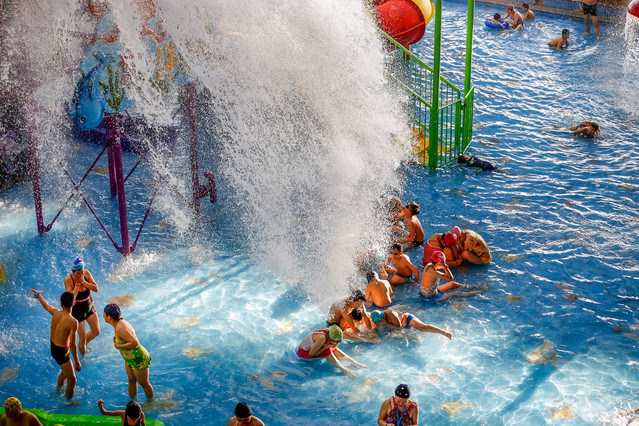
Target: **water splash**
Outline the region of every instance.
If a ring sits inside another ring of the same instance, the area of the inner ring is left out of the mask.
[[[156,32],[168,35],[175,44],[183,68],[198,80],[200,147],[203,157],[216,159],[211,165],[230,187],[222,188],[228,200],[224,214],[237,216],[241,225],[237,230],[257,260],[298,279],[317,295],[334,295],[336,289],[345,287],[354,270],[355,251],[379,247],[386,241],[385,226],[374,215],[380,194],[400,191],[401,182],[394,172],[409,151],[405,119],[399,112],[398,98],[384,79],[382,43],[372,18],[362,2],[278,2],[272,4],[243,1],[232,2],[195,0],[181,5],[168,1],[135,0],[130,2],[91,2],[100,11],[109,11],[111,32],[117,28],[119,52],[126,58],[137,113],[154,126],[173,124],[180,96],[177,89],[167,96],[151,83],[156,61],[145,27],[152,20]],[[32,68],[34,76],[44,76],[48,70],[79,63],[90,40],[77,34],[91,34],[105,16],[72,2],[49,8],[24,1],[29,20],[16,21],[16,35],[24,35],[33,58],[44,59]],[[68,188],[60,173],[59,163],[68,163],[68,119],[44,114],[38,117],[37,132],[41,142],[42,173],[59,182],[51,187]],[[189,194],[188,158],[183,140],[176,161],[166,162],[165,148],[145,140],[153,168],[164,173],[171,185]],[[184,201],[169,192],[160,192],[156,206],[182,236],[186,234],[193,217],[183,208]],[[70,98],[76,73],[44,97],[59,111]]]

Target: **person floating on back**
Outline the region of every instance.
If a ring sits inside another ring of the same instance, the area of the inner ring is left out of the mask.
[[[254,416],[251,408],[246,402],[241,402],[237,404],[234,412],[235,416],[229,419],[226,426],[238,426],[242,425],[249,426],[264,426],[264,423],[258,418]]]
[[[74,302],[74,297],[73,293],[65,291],[60,298],[62,310],[57,309],[49,305],[43,297],[41,293],[35,290],[31,290],[33,297],[38,299],[44,309],[52,315],[50,339],[51,354],[62,370],[58,378],[57,384],[59,388],[67,381],[65,393],[66,397],[70,400],[73,396],[76,383],[76,377],[69,355],[73,356],[75,363],[75,370],[81,371],[81,364],[78,355],[76,343],[76,335],[78,327],[78,321],[71,314],[72,307]]]
[[[497,169],[494,165],[487,161],[479,159],[475,156],[469,156],[462,154],[457,159],[458,164],[465,164],[469,167],[474,167],[482,169],[482,171],[489,171]]]
[[[572,131],[573,136],[579,136],[584,137],[589,139],[594,138],[600,136],[600,131],[599,126],[596,122],[584,121],[578,125],[567,128]]]
[[[339,359],[348,361],[357,367],[367,368],[366,365],[356,362],[337,347],[343,338],[343,333],[340,327],[336,325],[333,325],[328,328],[316,330],[306,335],[298,348],[296,353],[300,358],[307,359],[324,358],[330,363],[341,370],[350,377],[355,377],[355,374],[349,369],[342,365]]]
[[[0,418],[0,426],[42,426],[42,424],[35,415],[27,411],[22,410],[22,404],[16,397],[11,397],[6,400],[4,405],[5,413]]]
[[[111,416],[120,416],[123,426],[146,426],[145,416],[139,403],[135,401],[130,401],[124,410],[109,411],[103,408],[104,402],[101,398],[96,402],[102,415]]]
[[[84,263],[80,258],[76,258],[72,264],[71,273],[64,278],[64,282],[65,290],[74,293],[75,300],[71,315],[79,322],[78,330],[78,347],[80,354],[85,355],[88,343],[97,337],[100,333],[99,319],[96,313],[91,292],[98,292],[98,286],[91,274],[85,267]],[[86,334],[85,325],[85,321],[89,324],[90,332]]]
[[[523,3],[522,6],[523,15],[523,19],[531,21],[535,19],[535,15],[533,11],[529,9],[529,4],[527,3]]]
[[[435,252],[432,257],[432,262],[427,264],[423,272],[420,290],[423,297],[429,302],[433,302],[453,296],[462,296],[466,297],[484,293],[491,287],[482,283],[475,285],[468,285],[462,284],[452,281],[454,278],[449,268],[446,263],[446,257],[443,252]],[[439,279],[444,280],[450,280],[450,281],[438,286],[437,284]],[[470,291],[451,291],[457,289],[464,289]]]
[[[560,37],[557,38],[552,40],[548,43],[550,47],[554,47],[559,50],[565,47],[569,47],[568,37],[569,39],[570,34],[568,29],[563,29]]]
[[[410,313],[396,311],[391,309],[387,309],[383,311],[378,310],[371,312],[371,320],[378,326],[383,326],[396,329],[409,329],[413,328],[421,332],[438,333],[452,340],[452,334],[432,325],[423,323],[420,319]]]

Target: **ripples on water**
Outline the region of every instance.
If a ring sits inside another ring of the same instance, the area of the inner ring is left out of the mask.
[[[636,309],[639,286],[637,140],[636,74],[623,74],[624,47],[621,33],[602,23],[603,38],[598,42],[580,36],[584,22],[542,14],[522,32],[494,32],[483,29],[483,19],[499,9],[478,5],[473,75],[476,92],[475,130],[471,153],[498,163],[503,173],[480,173],[453,165],[432,174],[421,168],[405,168],[405,200],[416,199],[422,206],[421,220],[428,235],[456,224],[479,231],[493,248],[494,262],[486,268],[469,267],[456,273],[456,279],[466,283],[489,282],[493,288],[484,296],[432,306],[423,306],[414,287],[397,288],[398,308],[455,333],[451,343],[437,335],[389,334],[379,346],[344,343],[344,351],[370,366],[351,381],[323,363],[314,367],[299,361],[293,352],[307,331],[323,325],[324,309],[297,289],[295,277],[275,276],[255,265],[245,254],[234,220],[221,214],[229,205],[203,207],[215,219],[189,244],[174,242],[155,216],[132,259],[123,262],[80,206],[43,238],[36,237],[28,184],[3,193],[0,229],[3,265],[10,278],[0,289],[0,368],[19,368],[17,378],[0,384],[0,395],[18,394],[25,404],[59,412],[98,413],[94,402],[100,397],[117,406],[126,404],[126,378],[119,354],[111,346],[111,327],[102,323],[102,336],[92,343],[79,380],[77,399],[83,407],[65,408],[53,388],[58,369],[48,356],[48,317],[25,293],[30,287],[46,287],[45,297],[55,300],[70,259],[80,252],[102,287],[95,300],[100,307],[116,294],[135,294],[138,302],[123,311],[154,358],[150,377],[171,412],[151,411],[166,423],[222,424],[231,414],[237,399],[247,399],[266,424],[371,424],[382,401],[400,381],[409,383],[426,424],[542,424],[552,420],[552,411],[568,406],[577,424],[598,424],[609,412],[638,405],[635,389],[639,386]],[[444,14],[444,73],[461,86],[466,5],[446,3]],[[604,137],[595,141],[574,139],[563,127],[588,119],[599,121]],[[545,365],[528,364],[524,357],[547,339],[555,343],[558,356]],[[571,30],[572,47],[560,53],[546,46],[566,26]],[[475,405],[449,417],[439,406],[448,400]],[[432,35],[432,25],[417,53],[428,57]],[[181,353],[185,347],[196,347],[206,352],[191,360]],[[174,329],[177,320],[194,325],[189,317],[200,317],[199,324],[189,329]],[[133,199],[132,212],[143,213],[145,198]],[[77,246],[79,240],[95,238],[88,246]],[[108,202],[108,196],[95,194],[96,201]],[[45,211],[55,211],[56,203],[45,204]],[[128,171],[136,159],[126,156]],[[416,264],[422,256],[414,251],[411,256]],[[140,186],[146,175],[131,184]]]

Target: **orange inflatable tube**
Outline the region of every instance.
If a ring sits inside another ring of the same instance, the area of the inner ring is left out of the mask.
[[[434,14],[434,6],[431,0],[376,0],[374,4],[374,11],[379,27],[405,47],[407,48],[421,40],[425,32],[426,26],[430,21]]]

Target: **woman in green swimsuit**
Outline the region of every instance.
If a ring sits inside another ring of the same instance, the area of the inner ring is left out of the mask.
[[[131,399],[134,400],[138,390],[138,382],[142,388],[147,398],[152,398],[154,394],[154,390],[149,380],[149,371],[151,362],[151,358],[148,352],[139,342],[132,326],[125,320],[121,319],[121,312],[119,306],[115,304],[108,304],[104,309],[104,320],[115,328],[114,347],[119,350],[124,359],[128,380],[128,391]]]

